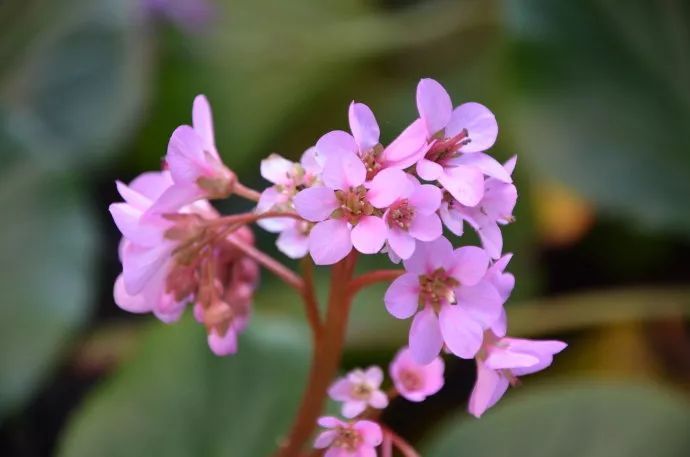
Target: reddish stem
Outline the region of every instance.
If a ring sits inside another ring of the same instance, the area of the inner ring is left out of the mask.
[[[303,281],[304,285],[301,293],[305,306],[306,315],[313,333],[314,340],[316,340],[322,330],[322,326],[319,311],[318,301],[316,296],[313,275],[313,263],[309,257],[306,257],[301,261],[303,274]]]
[[[350,281],[350,290],[353,295],[363,288],[379,282],[386,282],[394,280],[405,272],[405,270],[399,269],[391,269],[387,270],[377,270],[363,274],[355,278]]]
[[[245,186],[238,181],[233,185],[233,194],[240,196],[251,201],[258,202],[261,195],[261,193],[250,188]]]
[[[213,226],[218,225],[241,224],[246,224],[255,222],[262,219],[273,218],[290,218],[302,220],[302,218],[297,214],[293,212],[277,211],[269,211],[261,213],[244,213],[225,216],[210,220],[206,224]]]
[[[403,438],[397,434],[392,430],[382,425],[383,433],[388,435],[391,441],[396,448],[402,453],[404,457],[420,457],[420,454],[416,451],[414,447]]]
[[[232,237],[228,237],[226,240],[234,246],[253,259],[280,278],[286,283],[301,293],[303,292],[304,284],[303,280],[291,270],[278,261],[274,259],[270,256],[252,246],[242,242]]]

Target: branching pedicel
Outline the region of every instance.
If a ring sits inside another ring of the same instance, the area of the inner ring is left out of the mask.
[[[492,113],[479,103],[466,103],[454,108],[445,89],[433,79],[422,79],[417,87],[418,118],[387,146],[380,144],[378,124],[367,105],[352,102],[349,111],[350,133],[335,130],[324,135],[295,163],[273,154],[261,162],[261,175],[273,184],[260,193],[243,186],[221,160],[216,148],[210,106],[203,95],[194,100],[192,126],[182,125],[172,133],[163,171],[143,173],[128,185],[116,183],[124,202],[111,204],[110,211],[123,236],[119,251],[124,270],[115,283],[115,301],[122,309],[137,313],[153,312],[162,322],[175,322],[191,302],[196,319],[207,328],[209,348],[219,356],[236,353],[238,334],[247,326],[260,264],[292,287],[302,296],[313,335],[312,365],[298,414],[277,455],[375,456],[379,445],[382,455],[390,455],[394,446],[405,456],[418,455],[406,441],[377,421],[381,411],[397,395],[418,403],[442,389],[444,366],[441,351],[477,362],[477,380],[469,401],[469,412],[477,417],[498,401],[517,377],[544,369],[566,345],[558,341],[536,341],[506,337],[507,321],[503,307],[514,286],[514,276],[504,271],[512,255],[502,255],[501,225],[510,223],[518,194],[512,180],[515,158],[502,165],[485,153],[494,143],[499,129]],[[349,311],[354,294],[370,284],[392,281],[383,299],[388,312],[398,319],[412,318],[408,347],[401,349],[389,367],[394,387],[386,393],[380,389],[385,377],[379,366],[355,371],[336,381]],[[304,258],[301,276],[253,246],[253,236],[247,224],[253,223],[278,234],[277,247],[290,258]],[[207,201],[236,195],[258,203],[253,213],[220,216]],[[393,263],[405,268],[373,271],[353,278],[357,254],[386,253]],[[331,266],[331,287],[324,316],[320,314],[313,282],[312,263]],[[442,235],[444,224],[454,235],[461,236],[465,222],[479,234],[482,246],[455,247]],[[343,418],[320,417],[327,395],[342,403]],[[317,424],[323,427],[309,452],[307,442],[314,437]]]

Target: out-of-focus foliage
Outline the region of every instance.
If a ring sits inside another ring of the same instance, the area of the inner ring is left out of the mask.
[[[100,388],[90,399],[65,435],[59,455],[63,457],[87,457],[96,455],[104,457],[162,455],[171,457],[206,456],[225,456],[250,457],[268,455],[275,448],[294,414],[305,379],[308,357],[307,329],[283,322],[255,319],[249,332],[242,338],[240,351],[231,361],[212,355],[206,346],[203,329],[190,319],[171,328],[156,325],[142,338],[140,351],[121,373]]]
[[[687,432],[690,415],[687,399],[674,393],[649,386],[619,383],[600,384],[567,382],[555,383],[547,388],[535,388],[519,393],[513,392],[511,397],[488,412],[478,421],[464,416],[447,421],[443,429],[428,440],[429,445],[422,450],[423,454],[436,457],[455,457],[459,455],[470,455],[478,457],[503,457],[520,456],[549,457],[553,456],[568,457],[586,456],[591,457],[682,457],[690,454],[690,437]]]
[[[512,42],[511,58],[512,112],[507,118],[520,150],[533,166],[550,179],[557,179],[571,186],[603,209],[622,214],[647,227],[669,229],[690,234],[690,213],[687,202],[690,189],[690,70],[690,4],[682,1],[653,2],[638,0],[623,3],[607,0],[560,1],[540,0],[506,0],[504,14]]]

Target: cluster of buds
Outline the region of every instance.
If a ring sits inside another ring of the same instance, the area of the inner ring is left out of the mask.
[[[393,280],[382,299],[388,312],[397,319],[411,319],[408,346],[397,354],[389,370],[394,385],[386,394],[380,389],[384,376],[380,367],[354,371],[331,386],[329,395],[342,403],[343,420],[324,416],[317,422],[327,429],[316,438],[315,448],[326,449],[326,456],[373,456],[378,445],[408,446],[397,436],[377,423],[378,414],[396,395],[417,403],[439,391],[444,383],[442,353],[477,361],[477,380],[469,402],[469,413],[479,417],[501,397],[517,377],[544,369],[566,345],[558,341],[535,341],[507,337],[507,320],[504,308],[516,279],[505,271],[512,254],[504,254],[501,226],[512,222],[518,193],[512,179],[516,157],[502,164],[486,153],[495,143],[499,129],[493,113],[480,103],[464,103],[454,108],[447,91],[433,79],[422,79],[417,88],[416,100],[419,116],[388,145],[381,143],[378,123],[368,106],[354,102],[349,107],[349,132],[337,130],[325,134],[295,163],[274,153],[261,162],[261,175],[272,184],[261,193],[245,188],[222,162],[215,146],[210,108],[203,95],[196,98],[193,109],[193,125],[177,127],[170,139],[163,172],[142,174],[128,186],[117,183],[124,202],[111,205],[111,212],[124,237],[120,251],[124,271],[115,284],[116,303],[131,312],[152,312],[165,323],[178,319],[187,304],[193,304],[195,317],[207,327],[211,349],[218,354],[230,354],[237,350],[237,334],[246,326],[260,263],[303,293],[317,344],[321,329],[314,295],[304,291],[311,284],[253,247],[253,236],[246,223],[255,222],[267,231],[278,233],[277,248],[291,258],[311,257],[315,265],[353,266],[355,252],[371,255],[382,253],[404,268],[376,276]],[[256,201],[254,212],[221,217],[207,201],[232,195]],[[456,246],[443,232],[461,237],[465,221],[478,234],[482,246]]]

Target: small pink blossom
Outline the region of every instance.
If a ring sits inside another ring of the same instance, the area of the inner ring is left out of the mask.
[[[506,273],[505,269],[512,258],[512,254],[507,254],[494,262],[489,268],[486,275],[486,280],[490,282],[495,288],[501,297],[502,305],[506,302],[513,290],[515,283],[515,276],[511,273]],[[506,335],[507,327],[507,317],[505,308],[502,308],[500,316],[494,322],[491,326],[492,332],[497,336],[502,337]]]
[[[444,361],[439,357],[434,358],[429,364],[424,365],[417,363],[413,357],[409,348],[405,347],[398,352],[391,364],[389,369],[390,375],[398,392],[406,399],[413,402],[419,402],[424,401],[427,397],[435,394],[443,387],[444,381]]]
[[[381,444],[383,439],[381,427],[375,422],[367,420],[363,420],[351,422],[345,422],[331,416],[325,416],[318,419],[318,424],[327,430],[320,433],[315,440],[314,445],[315,449],[327,449],[323,457],[376,457],[376,452],[375,448]]]
[[[517,200],[517,190],[513,183],[507,183],[495,178],[489,178],[484,181],[484,190],[482,198],[475,206],[465,206],[448,194],[441,205],[439,213],[446,227],[459,237],[463,232],[463,221],[467,221],[479,235],[483,246],[492,258],[497,259],[502,255],[503,243],[500,225],[508,224],[514,220],[512,213]],[[512,174],[515,165],[516,157],[512,157],[504,166],[507,173]]]
[[[382,217],[383,210],[396,201],[400,188],[411,185],[407,174],[397,169],[391,169],[385,173],[379,173],[365,185],[367,170],[361,159],[352,152],[343,151],[341,155],[333,155],[326,158],[322,176],[323,186],[316,186],[302,190],[294,197],[294,205],[299,215],[309,221],[316,223],[309,234],[309,251],[315,263],[319,265],[327,265],[335,263],[346,257],[353,247],[363,254],[373,254],[380,251],[387,237],[387,227]]]
[[[377,409],[384,409],[388,404],[388,399],[386,395],[380,388],[383,378],[383,372],[378,366],[372,366],[366,370],[356,369],[348,373],[347,376],[337,380],[329,389],[329,395],[336,401],[343,402],[342,409],[342,414],[347,418],[353,418],[364,412],[367,407],[371,407]]]
[[[414,316],[409,335],[409,344],[412,356],[420,364],[428,364],[438,355],[445,344],[451,352],[462,358],[473,358],[480,348],[484,330],[493,324],[500,314],[502,301],[494,286],[484,278],[490,261],[488,255],[479,247],[467,246],[454,250],[447,238],[441,237],[433,242],[419,243],[413,255],[404,262],[406,272],[391,283],[384,298],[387,310],[396,318],[405,319]]]
[[[427,146],[425,155],[417,163],[417,173],[423,179],[429,181],[438,181],[453,197],[464,205],[475,206],[481,199],[483,194],[484,174],[509,183],[513,181],[496,160],[481,152],[490,148],[496,140],[498,129],[494,116],[489,109],[478,103],[471,102],[463,104],[454,109],[449,95],[439,83],[432,79],[421,79],[417,89],[417,107],[426,130]]]
[[[540,371],[551,365],[554,355],[564,350],[568,346],[564,342],[553,340],[544,341],[513,338],[499,338],[488,331],[483,345],[476,359],[477,367],[477,379],[469,401],[469,410],[472,415],[479,417],[503,396],[509,385],[514,385],[518,382],[517,377]]]

